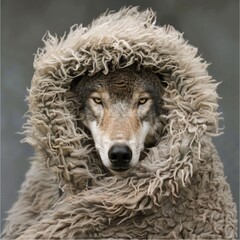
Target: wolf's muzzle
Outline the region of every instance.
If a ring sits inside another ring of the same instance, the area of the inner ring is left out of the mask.
[[[130,148],[126,145],[113,145],[110,149],[108,153],[108,155],[109,159],[112,164],[112,169],[115,170],[126,170],[128,169],[130,165],[129,164],[132,158],[132,152]]]

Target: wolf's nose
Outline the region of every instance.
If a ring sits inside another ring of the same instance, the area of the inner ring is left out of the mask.
[[[108,154],[110,161],[113,165],[114,166],[119,168],[124,167],[129,164],[132,158],[132,152],[130,148],[128,146],[124,145],[113,145],[110,149],[108,153]]]

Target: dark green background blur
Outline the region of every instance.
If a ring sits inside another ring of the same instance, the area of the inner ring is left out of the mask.
[[[198,47],[200,53],[206,60],[212,64],[209,68],[209,73],[217,80],[222,82],[218,89],[218,93],[222,98],[219,109],[223,114],[225,121],[221,124],[225,127],[224,134],[214,140],[225,168],[225,173],[232,190],[235,202],[239,202],[239,108],[239,18],[239,0],[143,0],[139,1],[129,0],[43,0],[39,1],[33,0],[1,0],[2,20],[2,40],[1,103],[1,127],[2,133],[1,148],[1,201],[2,223],[6,216],[5,212],[10,208],[16,199],[18,191],[29,166],[28,159],[34,152],[28,144],[20,144],[20,139],[24,137],[15,133],[22,131],[21,127],[25,120],[23,116],[27,109],[27,104],[24,100],[33,74],[33,54],[36,53],[37,48],[42,46],[41,38],[48,31],[61,35],[74,24],[81,23],[85,26],[107,9],[117,10],[125,5],[139,5],[141,10],[150,7],[157,12],[158,24],[162,25],[169,24],[184,33],[184,37],[193,45]]]

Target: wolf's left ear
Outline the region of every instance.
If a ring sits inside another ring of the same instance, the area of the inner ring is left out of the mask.
[[[160,73],[156,73],[156,75],[159,79],[161,83],[162,87],[167,87],[167,85],[165,81],[164,80],[164,76]]]
[[[77,86],[82,78],[82,76],[78,76],[74,78],[73,78],[70,84],[70,91],[74,91],[73,92],[75,91]]]

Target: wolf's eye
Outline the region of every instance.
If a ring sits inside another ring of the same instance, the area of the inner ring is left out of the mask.
[[[96,104],[102,104],[102,102],[101,98],[94,97],[93,99]]]
[[[140,99],[139,100],[139,105],[143,105],[144,104],[148,101],[148,98],[142,98]]]

